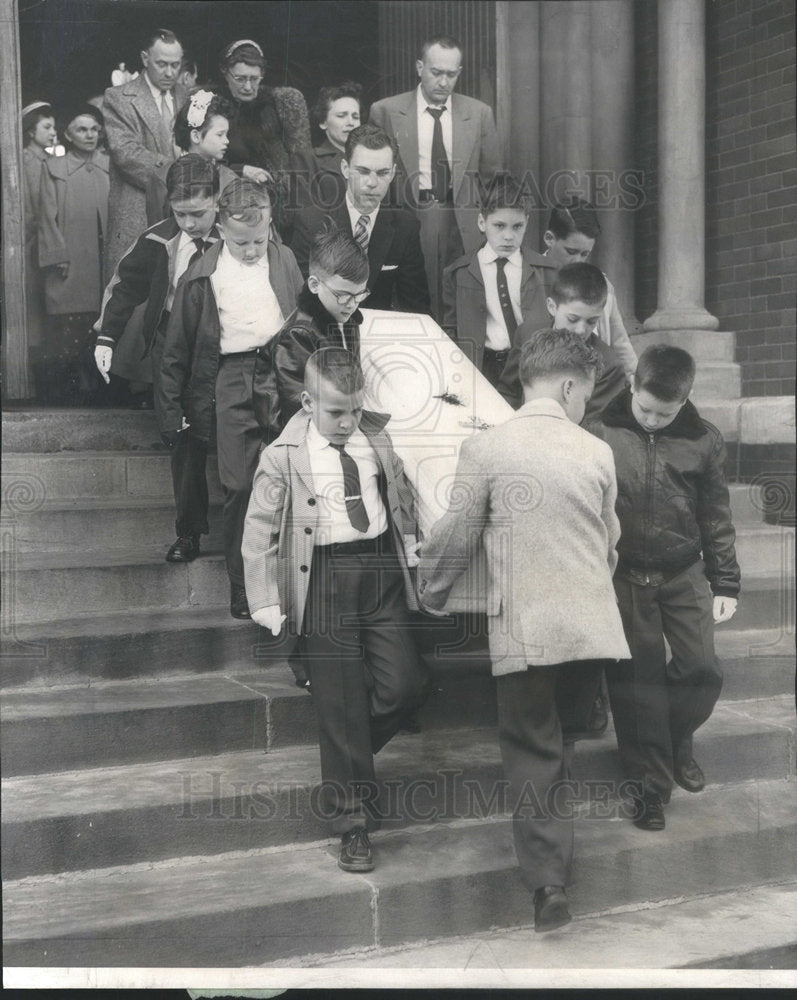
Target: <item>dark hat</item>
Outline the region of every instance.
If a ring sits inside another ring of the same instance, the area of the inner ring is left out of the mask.
[[[88,115],[93,117],[100,127],[104,127],[104,118],[102,112],[95,106],[85,101],[79,101],[68,104],[59,114],[59,132],[63,133],[74,119],[83,115]]]

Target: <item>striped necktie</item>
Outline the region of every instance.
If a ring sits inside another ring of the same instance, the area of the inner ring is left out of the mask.
[[[357,222],[353,236],[355,240],[365,253],[367,252],[369,241],[368,229],[369,219],[368,215],[361,215]]]

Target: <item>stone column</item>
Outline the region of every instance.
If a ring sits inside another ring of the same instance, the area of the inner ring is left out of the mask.
[[[719,323],[704,307],[705,281],[705,19],[704,0],[658,0],[658,59],[659,81],[658,116],[659,244],[658,309],[643,325],[646,332],[716,330]]]
[[[541,101],[542,191],[549,207],[569,192],[589,197],[589,172],[592,166],[591,35],[591,3],[580,0],[553,0],[540,5],[540,46],[542,54]]]
[[[590,5],[592,48],[592,182],[590,198],[598,210],[602,230],[593,258],[614,284],[621,313],[629,334],[639,329],[639,322],[635,316],[634,276],[635,246],[634,212],[637,206],[635,190],[622,179],[633,170],[634,76],[634,29],[633,0],[596,0]]]

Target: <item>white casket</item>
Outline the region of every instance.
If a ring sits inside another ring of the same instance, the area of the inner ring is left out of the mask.
[[[365,407],[392,415],[387,429],[418,498],[419,525],[425,536],[447,508],[462,441],[483,429],[504,422],[515,412],[440,327],[427,315],[362,309],[361,356],[366,382]],[[451,592],[446,611],[485,611],[484,587],[477,582],[487,580],[483,551],[478,551],[471,566]]]

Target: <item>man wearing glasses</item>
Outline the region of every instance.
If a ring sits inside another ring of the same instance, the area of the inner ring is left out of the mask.
[[[340,166],[346,183],[345,197],[337,200],[334,206],[314,204],[301,209],[296,215],[290,244],[303,275],[308,277],[311,251],[315,236],[331,223],[352,237],[367,255],[368,269],[366,307],[372,309],[427,313],[430,309],[429,293],[420,238],[420,225],[410,211],[382,204],[396,172],[396,143],[380,128],[367,123],[349,133]]]

